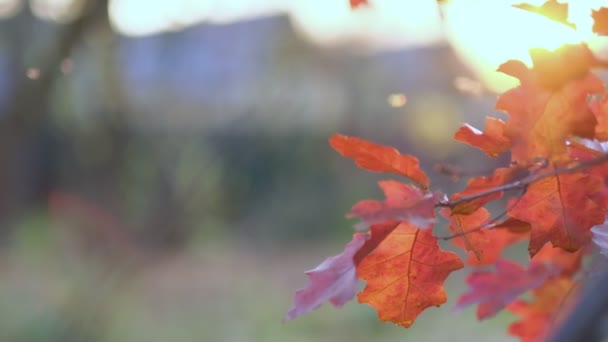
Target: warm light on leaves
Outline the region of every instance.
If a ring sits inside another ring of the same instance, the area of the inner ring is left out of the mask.
[[[500,66],[499,71],[518,80],[520,84],[499,96],[495,108],[508,114],[508,120],[487,117],[484,132],[464,123],[453,137],[493,157],[510,152],[510,163],[487,172],[487,176],[469,176],[463,189],[449,195],[429,190],[430,180],[422,170],[416,157],[401,153],[395,148],[335,133],[330,140],[331,146],[343,156],[353,159],[360,168],[370,171],[391,173],[409,178],[414,184],[406,184],[393,180],[379,181],[385,200],[364,200],[355,204],[347,216],[361,221],[356,227],[367,232],[356,233],[342,254],[328,259],[308,274],[310,281],[309,286],[297,292],[293,307],[288,314],[288,319],[307,313],[328,300],[338,307],[354,295],[357,278],[366,282],[365,287],[357,296],[359,301],[375,308],[380,320],[409,328],[425,308],[442,305],[448,299],[443,283],[452,272],[465,266],[457,254],[439,248],[439,240],[449,240],[468,255],[466,265],[474,268],[467,278],[468,289],[456,302],[456,311],[476,304],[479,320],[492,317],[505,308],[520,318],[509,327],[509,333],[529,342],[543,340],[576,299],[575,291],[578,281],[586,277],[584,257],[594,252],[593,242],[602,254],[608,255],[608,234],[606,227],[608,207],[608,94],[601,80],[591,69],[608,67],[608,63],[597,61],[585,43],[564,45],[552,51],[536,48],[530,51],[532,68],[517,60],[510,60]],[[568,5],[550,0],[539,6],[520,4],[518,8],[533,12],[570,26]],[[524,240],[528,244],[528,267],[503,259],[505,249]],[[592,11],[594,33],[608,34],[608,8]],[[466,167],[451,166],[435,169],[458,180],[467,176]],[[448,221],[447,225],[435,225],[435,210]],[[532,290],[532,300],[522,300],[522,295]],[[364,1],[350,1],[353,8],[368,3]],[[448,235],[435,232],[439,229],[448,230]]]
[[[548,0],[540,6],[535,6],[525,3],[514,5],[514,7],[529,11],[543,16],[550,19],[568,26],[574,28],[576,27],[576,25],[568,21],[568,3],[560,3],[556,0]]]
[[[360,6],[364,6],[369,5],[367,1],[368,0],[349,0],[350,7],[354,9],[360,7]]]
[[[496,118],[488,117],[486,119],[486,129],[482,132],[475,128],[465,123],[454,135],[455,140],[463,142],[480,149],[490,156],[495,157],[509,150],[510,146],[511,146],[510,141],[504,134],[505,124],[502,120]]]
[[[359,302],[368,304],[377,309],[380,320],[390,322],[407,327],[411,326],[416,318],[422,311],[431,306],[438,306],[445,303],[447,299],[443,283],[450,273],[463,267],[460,258],[454,253],[442,251],[429,230],[423,231],[407,224],[401,224],[391,232],[377,248],[374,252],[362,260],[357,269],[357,275],[366,282],[366,287],[358,296]],[[373,227],[370,234],[375,235]]]
[[[602,7],[597,10],[592,10],[592,16],[594,23],[592,28],[593,32],[602,35],[608,35],[608,7]]]
[[[410,155],[401,154],[398,150],[392,147],[380,145],[361,139],[338,134],[334,134],[330,140],[330,145],[343,156],[354,159],[355,163],[360,167],[367,170],[377,172],[386,172],[408,177],[425,188],[429,186],[429,180],[425,173],[420,169],[418,159]]]
[[[588,195],[598,192],[603,185],[599,178],[584,174],[566,174],[547,178],[530,185],[527,192],[523,195],[515,207],[508,213],[515,218],[530,223],[532,227],[529,248],[530,255],[534,256],[547,242],[551,242],[553,246],[562,248],[568,251],[575,251],[589,243],[591,236],[590,230],[592,226],[603,222],[606,210],[590,199]]]
[[[560,74],[559,67],[568,72],[568,64],[565,59],[561,64],[555,66],[555,70],[547,70],[539,71],[525,67],[521,62],[511,61],[502,65],[500,71],[515,77],[521,81],[521,85],[501,95],[497,101],[496,108],[509,114],[510,119],[506,124],[504,134],[512,142],[512,160],[521,163],[527,163],[535,158],[561,159],[566,153],[566,139],[572,136],[593,137],[597,121],[587,105],[587,97],[591,94],[601,92],[605,89],[602,82],[598,77],[588,73],[588,68],[583,70],[588,74],[562,84],[559,88],[549,88],[543,83],[547,82],[552,87],[563,82],[558,79],[553,79],[551,75]],[[576,69],[572,77],[577,76],[580,71]]]

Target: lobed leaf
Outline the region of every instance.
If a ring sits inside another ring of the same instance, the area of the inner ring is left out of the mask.
[[[572,302],[573,297],[572,290],[575,285],[574,281],[568,277],[558,277],[547,282],[533,291],[533,299],[529,301],[521,300],[517,300],[506,308],[522,319],[515,322],[510,325],[508,330],[511,335],[520,337],[520,342],[533,342],[542,341],[548,336],[552,325],[558,323],[555,318],[557,312],[567,308],[565,300],[570,299],[568,302]]]
[[[284,320],[291,320],[308,313],[320,307],[324,302],[328,301],[337,307],[340,307],[353,298],[356,294],[358,281],[356,274],[355,265],[353,260],[354,256],[369,238],[368,234],[361,233],[353,234],[353,239],[346,246],[342,253],[328,258],[312,270],[305,272],[310,281],[305,288],[296,291],[292,307],[285,316]]]
[[[512,160],[524,165],[536,158],[558,160],[566,154],[566,139],[572,136],[594,137],[597,121],[587,104],[587,97],[591,94],[602,92],[604,88],[602,81],[588,71],[593,64],[593,58],[586,45],[570,45],[554,52],[543,50],[532,50],[531,55],[535,64],[533,69],[529,69],[519,61],[510,61],[502,65],[499,70],[520,80],[522,84],[500,96],[496,104],[496,109],[506,112],[510,117],[505,127],[504,134],[512,142]]]
[[[592,31],[600,35],[608,35],[608,7],[602,7],[597,10],[592,10],[592,14],[593,24]]]
[[[590,231],[591,227],[602,222],[606,212],[606,208],[598,204],[590,195],[598,192],[603,187],[603,182],[597,177],[580,172],[572,174],[563,174],[543,179],[530,185],[526,192],[509,212],[509,216],[529,223],[532,228],[528,251],[532,257],[549,241],[556,247],[560,247],[568,251],[575,251],[587,244],[590,240],[591,235]]]
[[[495,316],[498,312],[517,299],[520,295],[529,290],[539,287],[549,279],[558,275],[560,268],[550,264],[538,263],[531,263],[529,267],[525,268],[516,263],[502,259],[495,262],[496,271],[494,272],[483,270],[474,271],[467,278],[467,282],[470,288],[469,291],[461,296],[456,303],[455,310],[459,311],[473,304],[478,304],[477,312],[477,316],[480,321]]]
[[[536,6],[529,4],[525,3],[513,5],[513,7],[519,8],[527,11],[541,15],[549,19],[563,24],[572,28],[576,28],[576,25],[573,23],[568,21],[568,3],[560,3],[555,0],[548,0],[540,6]]]
[[[504,249],[524,239],[529,237],[529,224],[516,220],[509,219],[500,224],[496,225],[491,228],[481,230],[475,233],[477,235],[475,239],[475,251],[468,251],[469,257],[464,263],[469,266],[493,265],[500,257]],[[453,240],[455,245],[462,247],[466,249],[463,239],[456,238]]]
[[[420,169],[418,159],[410,155],[402,154],[393,147],[376,144],[362,139],[338,134],[334,134],[329,140],[332,147],[343,156],[354,159],[356,165],[368,171],[381,172],[387,172],[407,177],[424,188],[428,188],[430,183],[426,174]]]
[[[453,240],[455,244],[464,247],[465,250],[474,254],[477,260],[480,261],[484,259],[484,251],[488,241],[486,238],[486,232],[477,228],[487,223],[490,218],[490,213],[484,208],[480,208],[468,215],[454,214],[450,208],[443,208],[440,212],[443,216],[449,219],[449,223],[448,227],[451,233],[459,236]]]
[[[474,212],[489,202],[501,198],[503,193],[502,191],[494,191],[486,195],[480,196],[476,196],[478,195],[506,184],[523,178],[529,174],[527,168],[515,167],[508,168],[497,168],[490,177],[483,176],[479,177],[474,177],[469,180],[466,187],[463,191],[456,193],[451,196],[450,201],[453,202],[469,197],[474,196],[473,199],[456,204],[452,209],[452,214],[469,214]]]
[[[372,253],[361,260],[357,268],[357,276],[367,282],[365,289],[358,295],[359,302],[369,304],[377,310],[380,320],[391,322],[401,326],[408,327],[412,325],[416,318],[422,311],[431,306],[438,306],[445,303],[447,299],[443,283],[450,273],[463,267],[463,263],[457,255],[440,249],[436,239],[429,230],[420,230],[407,223],[402,223],[388,234],[372,227],[371,234],[385,236],[382,241]]]
[[[389,221],[407,221],[419,228],[423,229],[427,229],[433,225],[434,221],[434,209],[437,201],[431,193],[425,192],[416,187],[392,180],[379,181],[379,185],[386,197],[386,201],[364,200],[359,202],[352,207],[351,211],[347,214],[347,218],[358,218],[362,221],[355,227],[358,229],[366,228],[372,225]]]
[[[490,156],[495,157],[509,150],[511,146],[510,140],[504,135],[505,123],[501,119],[490,117],[486,117],[486,129],[482,132],[475,128],[467,124],[462,125],[454,135],[454,139],[468,144],[481,150]]]

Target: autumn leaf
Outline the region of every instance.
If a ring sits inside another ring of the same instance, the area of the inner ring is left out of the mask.
[[[292,308],[289,310],[284,319],[291,320],[308,313],[320,307],[324,302],[328,301],[337,307],[341,307],[355,296],[357,289],[358,280],[356,274],[354,256],[369,238],[369,235],[365,233],[355,233],[351,241],[346,246],[342,253],[328,258],[312,270],[305,272],[309,280],[308,284],[305,288],[298,290],[295,294]]]
[[[553,247],[550,243],[546,243],[540,250],[531,260],[532,263],[542,263],[558,265],[560,267],[562,276],[571,277],[580,270],[582,263],[582,259],[587,249],[582,248],[575,252],[570,252],[558,247]]]
[[[568,304],[572,302],[575,296],[572,290],[575,285],[574,281],[568,277],[561,277],[552,279],[533,291],[533,298],[531,301],[517,300],[506,308],[522,319],[515,322],[510,325],[508,330],[511,335],[521,337],[520,342],[534,342],[543,341],[550,331],[553,324],[559,324],[559,321],[555,319],[557,314],[568,309]]]
[[[592,29],[593,32],[602,35],[608,35],[608,7],[602,7],[597,10],[592,10],[592,16],[594,23]]]
[[[369,4],[367,0],[349,0],[350,6],[353,9],[357,8],[360,6],[370,5]]]
[[[467,282],[470,288],[469,291],[461,296],[456,303],[455,310],[459,311],[473,304],[478,304],[477,312],[477,316],[480,321],[495,316],[498,312],[517,299],[518,296],[529,290],[534,289],[542,285],[547,280],[559,274],[559,268],[551,264],[535,263],[531,263],[529,267],[525,268],[514,262],[501,259],[495,263],[496,268],[495,272],[484,270],[473,271],[467,278]]]
[[[579,172],[571,174],[564,174],[545,178],[529,185],[526,192],[509,212],[509,216],[530,223],[532,229],[528,251],[532,257],[549,241],[556,247],[560,247],[568,251],[575,251],[589,242],[591,237],[590,228],[595,225],[603,222],[606,210],[590,198],[590,194],[598,192],[603,185],[600,178]]]
[[[486,117],[486,126],[485,131],[482,132],[475,128],[467,124],[462,125],[454,136],[455,140],[463,142],[480,149],[491,157],[495,157],[507,151],[511,147],[510,140],[504,136],[505,123],[501,119],[490,117]]]
[[[429,230],[420,230],[409,224],[403,222],[393,230],[378,246],[373,252],[362,260],[357,268],[357,276],[368,283],[358,297],[359,302],[369,304],[377,310],[380,320],[394,323],[401,326],[408,327],[412,325],[416,318],[422,311],[431,306],[438,306],[445,303],[447,299],[443,283],[450,273],[463,267],[460,258],[454,253],[442,251],[439,247],[436,239]],[[385,231],[377,232],[373,226],[371,231],[372,237],[377,234],[385,236]]]
[[[452,214],[469,214],[474,212],[489,202],[498,199],[503,195],[503,191],[493,191],[498,187],[510,182],[518,180],[523,178],[529,174],[528,169],[520,167],[512,167],[508,168],[497,168],[490,177],[484,176],[471,178],[468,182],[466,187],[463,191],[453,194],[450,198],[450,202],[457,203],[452,208]],[[476,197],[467,201],[457,202],[471,196]],[[491,191],[486,195],[480,195],[487,191]]]
[[[493,227],[490,229],[484,229],[479,231],[479,235],[476,240],[477,253],[470,251],[468,252],[469,257],[465,262],[466,265],[471,266],[493,265],[501,256],[502,252],[508,247],[530,236],[527,231],[523,231],[513,232],[508,228],[498,225]],[[454,244],[466,248],[462,239],[454,239]],[[478,258],[477,254],[481,254],[482,258]]]
[[[368,171],[381,172],[387,172],[407,177],[426,189],[430,184],[427,175],[420,169],[418,159],[410,155],[401,154],[397,149],[389,146],[380,145],[361,139],[338,134],[334,134],[330,139],[330,145],[343,156],[354,159],[356,165]]]
[[[440,212],[445,218],[449,219],[449,229],[452,234],[460,236],[454,239],[455,244],[462,246],[466,251],[471,252],[475,255],[478,261],[484,260],[484,248],[488,241],[487,241],[484,230],[477,229],[481,226],[487,223],[490,217],[489,212],[484,208],[480,208],[474,212],[467,215],[457,214],[453,214],[449,208],[443,208]]]
[[[347,218],[358,218],[362,221],[355,227],[358,229],[366,228],[374,224],[381,223],[388,221],[407,221],[419,228],[426,229],[432,226],[434,222],[434,209],[437,201],[431,193],[425,192],[416,187],[392,180],[385,180],[378,183],[386,197],[386,201],[364,200],[359,202],[352,207],[351,211],[347,214]]]
[[[549,19],[563,24],[572,28],[576,28],[576,25],[573,23],[568,21],[568,3],[560,3],[555,0],[548,0],[540,6],[535,6],[527,3],[517,4],[512,6],[518,8],[541,15]]]
[[[520,86],[510,90],[500,96],[496,104],[496,109],[506,112],[511,118],[506,124],[504,134],[512,142],[512,160],[524,165],[535,158],[557,160],[566,154],[566,139],[572,136],[594,137],[597,120],[587,106],[587,98],[590,94],[602,92],[604,88],[602,80],[588,72],[590,66],[583,61],[579,67],[576,62],[583,57],[562,58],[553,63],[538,61],[539,56],[531,55],[535,61],[535,69],[529,70],[520,61],[510,61],[500,66],[499,71],[518,78],[521,82]],[[565,79],[554,79],[558,75]],[[549,56],[560,55],[557,52]]]

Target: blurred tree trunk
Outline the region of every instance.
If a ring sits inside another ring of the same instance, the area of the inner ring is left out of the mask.
[[[90,1],[81,16],[69,24],[65,25],[59,30],[54,43],[49,45],[49,51],[31,61],[31,65],[37,67],[28,74],[28,66],[23,63],[29,47],[28,43],[34,40],[28,27],[34,26],[36,20],[27,9],[13,19],[17,25],[11,35],[11,50],[16,52],[11,62],[14,80],[10,99],[0,111],[0,241],[5,241],[12,230],[12,222],[24,213],[24,209],[47,200],[53,169],[53,154],[52,135],[49,129],[47,116],[54,83],[59,75],[62,61],[69,56],[73,49],[92,26],[101,18],[107,17],[107,0]]]

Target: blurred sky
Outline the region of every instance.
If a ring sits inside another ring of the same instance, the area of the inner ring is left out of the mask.
[[[594,46],[606,46],[605,42],[592,37],[591,30],[590,8],[597,8],[605,2],[600,0],[577,0],[570,4],[569,20],[577,25],[576,30],[510,6],[521,1],[515,0],[450,0],[441,10],[435,0],[380,0],[370,1],[370,6],[353,11],[346,0],[310,0],[304,1],[270,0],[158,0],[151,7],[148,0],[110,0],[110,15],[113,26],[121,33],[133,36],[153,35],[163,32],[180,30],[203,22],[222,24],[262,17],[288,14],[296,31],[315,43],[324,46],[357,45],[356,53],[373,53],[379,50],[409,48],[449,42],[462,59],[491,90],[501,92],[516,84],[513,79],[496,73],[495,69],[506,60],[515,58],[530,63],[527,50],[533,47],[553,49],[565,43],[572,43],[591,39]],[[74,17],[74,8],[83,2],[75,0],[31,0],[30,4],[34,13],[43,18],[64,21]],[[23,0],[0,0],[0,15],[11,15],[23,4]],[[530,4],[541,5],[543,0],[529,0]]]

